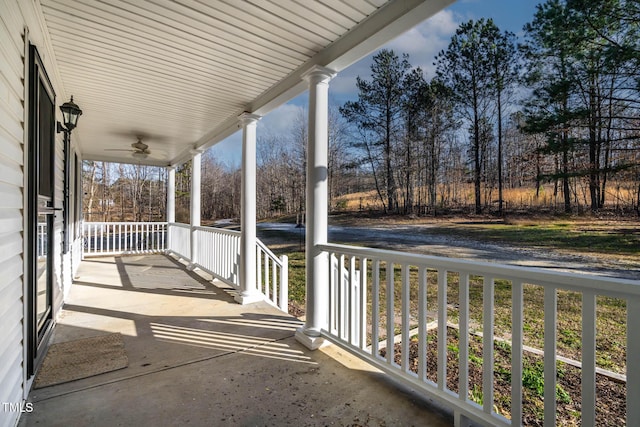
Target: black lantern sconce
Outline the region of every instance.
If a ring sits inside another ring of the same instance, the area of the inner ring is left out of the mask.
[[[64,174],[63,207],[63,253],[68,253],[70,244],[70,226],[69,222],[70,196],[70,164],[71,158],[70,135],[73,129],[76,128],[79,116],[82,115],[82,110],[73,101],[72,95],[70,101],[63,104],[59,107],[62,113],[63,123],[57,122],[57,133],[64,132]]]
[[[73,96],[71,96],[71,100],[68,102],[66,102],[59,107],[62,112],[63,118],[63,125],[59,121],[57,124],[57,131],[58,133],[62,132],[69,133],[77,126],[77,122],[80,115],[82,115],[82,111],[73,101]]]

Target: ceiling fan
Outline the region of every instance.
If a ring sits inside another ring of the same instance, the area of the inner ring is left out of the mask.
[[[137,135],[137,141],[131,144],[132,149],[105,149],[105,151],[120,151],[131,152],[133,157],[140,158],[144,158],[148,157],[151,153],[148,145],[143,142],[141,137]]]
[[[132,148],[135,150],[131,153],[133,157],[144,158],[151,154],[149,147],[147,144],[143,143],[140,137],[139,136],[136,142],[131,144]]]

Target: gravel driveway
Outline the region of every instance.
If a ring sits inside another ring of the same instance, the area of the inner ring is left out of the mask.
[[[623,260],[614,258],[557,251],[546,248],[529,248],[512,245],[489,243],[473,239],[447,235],[428,225],[380,225],[368,227],[348,226],[329,226],[329,241],[400,251],[505,264],[550,269],[567,272],[583,273],[634,280],[640,280],[640,261]],[[261,230],[274,230],[291,233],[292,242],[298,242],[305,229],[295,228],[295,224],[273,223],[258,223],[258,236]]]

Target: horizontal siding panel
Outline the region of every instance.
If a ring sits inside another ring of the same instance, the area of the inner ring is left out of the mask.
[[[0,182],[2,182],[13,185],[17,187],[22,187],[23,183],[22,165],[20,163],[16,163],[13,159],[10,159],[4,156],[3,153],[0,153]]]
[[[15,232],[7,234],[0,234],[0,263],[1,263],[10,259],[16,254],[21,253],[23,248],[23,242],[21,233]]]
[[[0,48],[0,80],[3,80],[6,88],[10,89],[10,92],[17,96],[21,93],[22,89],[22,85],[21,80],[22,73],[16,74],[13,69],[8,66],[6,62],[7,58]]]
[[[23,332],[22,320],[23,314],[21,305],[14,304],[12,308],[4,315],[2,319],[6,326],[5,332],[7,339],[3,339],[0,345],[0,384],[4,385],[6,378],[10,377],[13,371],[17,371],[22,377],[22,369],[20,365],[23,350],[21,340]],[[10,390],[0,386],[0,399],[9,397]],[[17,367],[14,362],[18,361]]]
[[[21,306],[22,304],[21,300],[23,292],[22,281],[20,278],[17,278],[12,281],[8,281],[2,290],[2,298],[0,298],[0,318],[4,318],[7,314],[13,307],[17,305]]]
[[[19,341],[15,347],[16,341],[10,342],[15,346],[10,358],[0,360],[2,364],[6,363],[7,374],[0,377],[0,400],[3,402],[17,403],[22,401],[22,347]],[[18,419],[20,414],[19,412],[5,412],[0,419],[1,427],[13,427]],[[9,416],[3,416],[7,414]]]
[[[12,39],[8,33],[9,30],[3,25],[0,25],[0,36],[3,41],[0,45],[0,56],[3,60],[0,64],[0,74],[9,76],[14,75],[21,75],[23,71],[23,62],[22,58],[23,52],[12,42],[8,43],[4,41]]]
[[[3,272],[0,276],[0,291],[22,275],[23,271],[22,254],[23,253],[19,253],[10,258],[9,258],[2,262],[0,262],[0,272]]]
[[[7,85],[5,78],[0,78],[0,102],[6,103],[6,110],[8,111],[22,123],[23,117],[23,93],[17,94]],[[22,85],[19,86],[22,88]]]
[[[14,143],[23,141],[23,129],[21,121],[17,121],[13,120],[5,115],[4,114],[0,120],[0,127],[2,127],[9,137],[11,137]]]
[[[22,373],[16,369],[10,372],[10,374],[2,380],[7,382],[3,384],[1,388],[2,391],[6,390],[8,393],[7,397],[3,397],[3,402],[22,402]],[[20,411],[16,412],[7,412],[7,417],[3,416],[0,420],[0,426],[5,427],[14,427],[20,416]]]
[[[24,22],[16,0],[0,0],[0,82],[0,323],[3,337],[0,341],[0,402],[17,403],[23,400],[23,319],[24,313],[23,290],[23,242],[22,237],[23,221],[22,217],[23,203],[23,151],[22,147],[24,135],[23,125],[24,115],[23,99],[24,93],[23,79],[24,69],[24,42],[22,36]],[[20,412],[4,412],[0,417],[0,427],[13,427],[19,418]]]
[[[15,306],[12,311],[5,314],[4,320],[10,321],[11,325],[6,330],[6,339],[0,345],[0,366],[0,378],[6,378],[10,373],[11,362],[17,358],[22,358],[18,356],[17,357],[15,349],[10,346],[4,346],[5,342],[9,342],[14,343],[14,348],[16,341],[21,348],[20,338],[22,334],[21,314]],[[6,390],[2,390],[0,393],[3,397],[7,397],[8,394]]]
[[[22,192],[21,188],[1,182],[0,183],[0,200],[2,200],[2,208],[23,208],[23,203]]]
[[[22,15],[15,0],[0,0],[0,9],[3,13],[0,13],[0,26],[6,28],[6,34],[7,38],[2,40],[11,41],[13,48],[21,52],[21,47],[23,44],[22,36],[23,32],[23,22]]]
[[[0,102],[0,117],[3,117],[2,121],[5,125],[4,127],[8,129],[13,136],[17,137],[21,137],[23,133],[22,116],[22,111],[17,112],[8,104],[4,102]]]
[[[6,420],[0,420],[0,427],[11,427],[15,426],[18,420],[18,414],[13,414]],[[17,389],[15,393],[16,399],[20,400],[22,395],[22,393],[21,389]]]
[[[17,163],[23,164],[23,152],[21,143],[23,139],[19,139],[12,135],[7,132],[3,127],[3,122],[1,117],[0,120],[0,151],[4,157],[8,158]]]
[[[12,209],[0,209],[0,234],[12,232],[20,233],[23,229],[23,220],[20,209],[16,208]]]
[[[21,14],[20,9],[18,4],[19,0],[0,0],[0,10],[3,12],[0,15],[0,21],[4,22],[7,28],[11,30],[11,34],[14,34],[16,38],[15,42],[19,45],[19,37],[13,33],[16,33],[21,34],[23,20]]]

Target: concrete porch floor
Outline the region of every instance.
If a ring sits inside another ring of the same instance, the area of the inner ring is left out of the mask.
[[[83,261],[51,341],[62,342],[115,332],[123,334],[129,362],[128,368],[32,391],[29,397],[34,412],[23,414],[18,426],[228,426],[451,426],[453,418],[420,396],[391,382],[385,375],[332,345],[311,353],[294,339],[294,332],[301,322],[262,302],[243,306],[234,302],[231,290],[211,283],[204,275],[188,271],[174,258],[162,255],[95,258]]]

